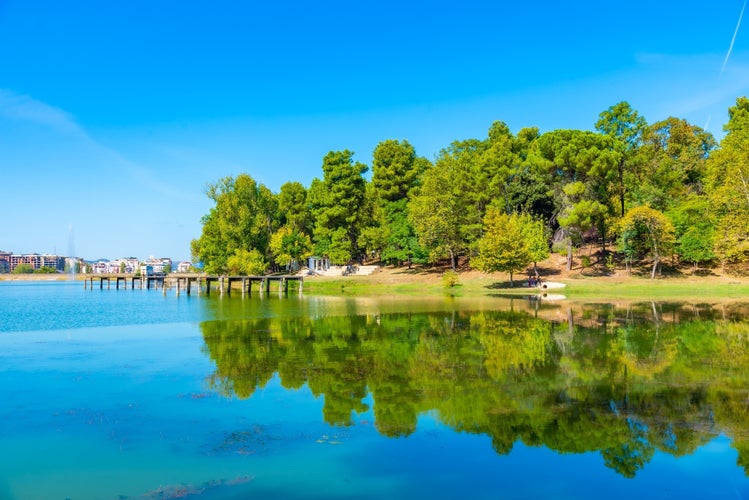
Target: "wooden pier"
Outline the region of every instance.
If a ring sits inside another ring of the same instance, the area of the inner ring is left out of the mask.
[[[203,293],[211,294],[212,288],[220,293],[229,295],[234,291],[239,291],[243,296],[252,292],[253,283],[258,284],[258,292],[262,294],[271,292],[271,282],[277,282],[276,288],[279,294],[288,294],[289,282],[297,281],[299,293],[303,292],[303,277],[295,275],[270,275],[248,276],[209,275],[185,273],[172,273],[167,275],[156,275],[142,276],[130,274],[92,274],[84,277],[84,289],[93,289],[98,280],[98,289],[103,289],[105,283],[108,290],[114,282],[115,289],[128,288],[128,281],[133,291],[138,283],[138,289],[147,289],[159,287],[166,293],[167,289],[175,289],[177,296],[183,291],[189,295],[194,288],[198,294]]]

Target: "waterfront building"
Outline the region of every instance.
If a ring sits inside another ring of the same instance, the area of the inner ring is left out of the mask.
[[[51,254],[11,254],[9,258],[9,273],[16,269],[19,265],[24,264],[30,265],[32,269],[37,270],[44,268],[52,268],[59,272],[63,272],[65,268],[65,257]]]
[[[103,260],[99,260],[91,263],[91,272],[94,274],[109,274],[109,261]]]
[[[190,272],[190,271],[192,267],[192,263],[188,261],[182,261],[178,263],[177,268],[177,272],[181,273],[185,273]]]
[[[152,273],[162,273],[167,272],[172,270],[172,260],[169,258],[155,258],[152,256],[144,262],[143,265],[152,267]]]
[[[110,262],[109,268],[111,273],[118,273],[123,272],[128,274],[132,274],[136,273],[140,266],[139,260],[133,257],[129,257],[127,258],[116,259]]]
[[[0,251],[0,273],[10,273],[10,260],[11,252],[6,252]]]

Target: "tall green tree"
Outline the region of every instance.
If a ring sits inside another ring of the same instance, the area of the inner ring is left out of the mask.
[[[433,170],[440,171],[442,176],[447,176],[449,182],[447,188],[451,202],[453,216],[461,243],[460,253],[466,253],[470,250],[475,250],[475,244],[482,233],[483,217],[487,207],[493,198],[489,193],[486,179],[483,175],[483,162],[482,157],[486,150],[486,142],[475,139],[456,141],[441,151],[437,159]],[[458,245],[452,244],[449,245],[457,249]]]
[[[631,188],[634,203],[647,205],[659,210],[665,211],[678,204],[690,194],[702,194],[707,158],[716,145],[711,134],[685,120],[671,117],[655,123],[648,127],[642,137],[643,142],[640,152],[641,166]]]
[[[716,221],[715,236],[715,253],[724,266],[749,260],[749,99],[742,97],[736,100],[736,105],[729,109],[729,120],[723,129],[727,132],[721,143],[719,149],[712,154],[707,162],[706,189]]]
[[[387,140],[378,144],[374,150],[372,168],[373,172],[372,183],[378,204],[377,211],[380,222],[377,232],[371,228],[369,240],[381,239],[382,259],[391,263],[410,262],[421,253],[413,226],[409,221],[407,209],[412,191],[418,184],[422,174],[430,165],[427,159],[418,157],[412,145],[406,141]]]
[[[596,226],[604,248],[608,229],[606,225],[606,214],[613,210],[612,198],[610,194],[610,184],[616,180],[621,154],[614,146],[615,139],[609,136],[586,131],[574,130],[556,130],[543,134],[537,141],[537,156],[535,160],[546,173],[547,182],[554,195],[556,209],[555,220],[559,225],[564,237],[568,240],[567,269],[571,269],[573,244],[580,241],[584,233],[592,227]]]
[[[640,160],[640,148],[643,141],[642,137],[647,129],[647,122],[637,111],[633,110],[628,102],[622,101],[610,107],[599,115],[599,119],[595,125],[597,131],[614,139],[611,145],[613,151],[619,153],[618,160],[615,165],[615,177],[612,183],[612,191],[618,202],[619,216],[623,217],[625,213],[625,199],[629,189],[633,187],[633,183]]]
[[[521,143],[514,137],[506,123],[496,120],[491,126],[482,148],[477,151],[477,160],[471,172],[472,176],[472,189],[478,214],[483,217],[487,206],[495,200],[502,200],[503,211],[510,212],[507,186],[520,167],[521,160],[518,154],[522,148]]]
[[[452,269],[456,270],[458,256],[463,254],[468,247],[461,228],[465,220],[465,212],[466,208],[455,194],[454,187],[454,173],[451,162],[438,161],[436,165],[424,173],[422,185],[418,189],[409,206],[409,221],[416,230],[419,244],[429,253],[429,259],[433,262],[445,256],[449,257]]]
[[[366,181],[362,175],[369,169],[366,165],[353,161],[353,152],[346,150],[342,151],[330,151],[323,159],[323,180],[315,179],[310,187],[309,198],[312,215],[315,221],[314,236],[316,247],[319,253],[328,255],[334,264],[344,264],[353,258],[358,258],[360,254],[358,240],[361,229],[362,207],[364,206]]]
[[[287,182],[281,185],[278,200],[279,210],[287,225],[294,231],[298,231],[307,232],[311,235],[312,225],[311,216],[307,199],[307,191],[301,183],[295,181],[293,182]]]

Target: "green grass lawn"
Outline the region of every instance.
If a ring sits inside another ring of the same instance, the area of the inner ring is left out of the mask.
[[[561,294],[572,300],[612,300],[619,299],[636,300],[640,299],[655,300],[736,299],[749,298],[749,281],[743,279],[717,278],[664,278],[653,280],[643,277],[581,277],[574,279],[559,280],[566,284],[565,289],[548,289],[548,293]],[[454,295],[459,296],[484,295],[493,293],[510,294],[521,294],[538,293],[539,290],[521,287],[522,281],[515,281],[515,287],[511,288],[508,281],[491,276],[462,275],[455,287],[445,287],[438,275],[428,279],[411,279],[406,275],[394,280],[383,280],[371,277],[357,276],[321,280],[311,279],[304,282],[304,293],[328,295],[373,295],[400,294],[414,296]]]

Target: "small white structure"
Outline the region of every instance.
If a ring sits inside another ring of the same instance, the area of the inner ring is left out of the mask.
[[[312,256],[308,258],[308,266],[310,273],[323,273],[327,272],[330,268],[330,259],[327,257]]]
[[[181,273],[185,273],[189,272],[192,266],[192,263],[188,261],[182,261],[178,263],[177,268],[177,272]]]

